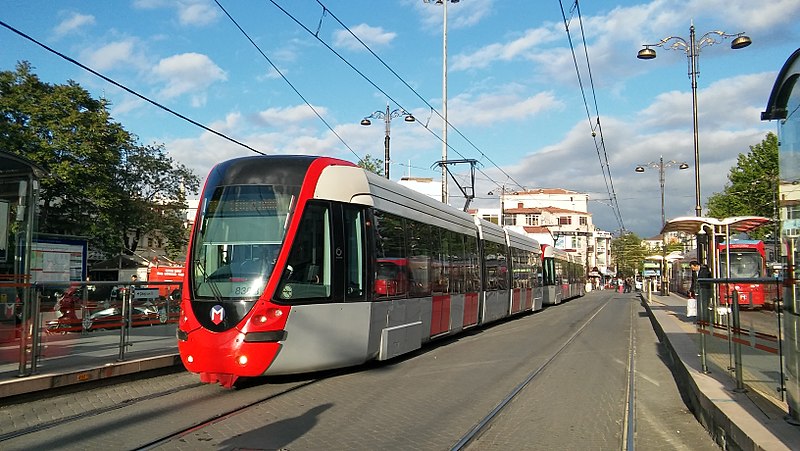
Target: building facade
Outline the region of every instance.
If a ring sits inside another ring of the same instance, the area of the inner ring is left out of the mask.
[[[526,234],[536,239],[541,243],[553,245],[558,248],[577,254],[585,264],[587,271],[596,266],[602,273],[608,274],[611,257],[611,233],[598,230],[592,222],[592,216],[588,211],[589,194],[558,188],[554,189],[537,189],[521,191],[501,191],[501,208],[475,209],[470,213],[495,223],[500,223],[518,232]]]

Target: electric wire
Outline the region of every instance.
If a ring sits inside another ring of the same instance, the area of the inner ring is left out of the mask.
[[[1,20],[0,25],[14,33],[71,63],[87,71],[109,83],[151,104],[175,116],[215,135],[259,154],[265,155],[265,153],[196,121],[131,89],[124,85],[100,73],[72,58],[52,48],[19,30]]]
[[[564,24],[581,93],[587,117],[595,145],[595,149],[597,154],[609,198],[612,200],[613,206],[612,210],[621,229],[625,230],[624,222],[619,207],[611,173],[605,146],[605,141],[600,123],[599,111],[588,54],[588,46],[586,42],[578,0],[574,0],[574,11],[576,11],[579,22],[586,61],[587,68],[596,115],[596,126],[594,125],[589,107],[589,103],[586,97],[585,89],[577,59],[575,48],[570,31],[570,21],[567,17],[562,0],[559,0]],[[598,141],[598,131],[600,136]]]
[[[430,108],[431,112],[436,114],[440,119],[444,120],[443,115],[420,94],[402,77],[377,54],[359,37],[328,8],[320,1],[320,0],[316,0],[319,5],[323,8],[323,14],[320,19],[320,27],[324,16],[328,12],[332,18],[353,37],[393,75],[417,97],[421,101]],[[525,188],[497,164],[468,138],[454,125],[448,120],[448,126],[453,130],[471,146],[485,159],[489,162],[518,187]],[[460,156],[464,157],[448,143],[447,147],[454,151]],[[434,133],[440,141],[444,142],[443,139]],[[319,26],[315,35],[319,40],[317,35],[319,30]],[[427,123],[422,126],[428,129]]]
[[[215,0],[216,4],[236,27],[256,49],[269,64],[289,86],[303,101],[323,123],[358,160],[359,162],[363,160],[344,140],[323,117],[287,78],[264,52],[249,35],[218,1],[219,0]]]

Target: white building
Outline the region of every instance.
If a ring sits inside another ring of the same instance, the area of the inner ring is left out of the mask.
[[[500,216],[504,225],[537,239],[540,243],[547,244],[578,254],[588,269],[596,267],[602,272],[606,274],[611,261],[610,251],[611,233],[597,230],[592,221],[592,216],[588,211],[588,194],[559,188],[557,189],[539,189],[509,192],[503,189],[501,197],[501,209],[475,209],[471,213],[498,224]]]

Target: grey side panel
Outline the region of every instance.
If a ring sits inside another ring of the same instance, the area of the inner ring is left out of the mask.
[[[282,348],[265,374],[272,375],[306,372],[357,365],[375,357],[368,349],[372,303],[338,303],[334,304],[320,304],[292,307],[286,326],[287,339],[282,343]]]

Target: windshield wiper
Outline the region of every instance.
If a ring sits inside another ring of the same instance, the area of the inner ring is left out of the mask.
[[[216,302],[223,302],[221,294],[217,285],[214,281],[210,279],[201,260],[198,259],[194,261],[196,267],[200,270],[203,280],[199,285],[198,283],[198,288],[204,283],[208,284],[210,290]]]

